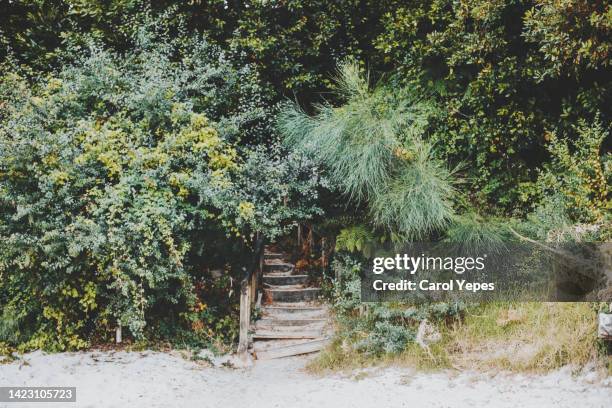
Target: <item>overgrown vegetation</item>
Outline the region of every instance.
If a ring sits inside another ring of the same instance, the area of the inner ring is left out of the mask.
[[[117,323],[127,328],[126,336],[142,341],[159,340],[194,346],[233,344],[237,328],[236,283],[248,261],[256,232],[274,240],[287,234],[296,223],[305,221],[326,240],[317,250],[332,257],[328,283],[341,328],[334,354],[324,354],[323,366],[395,355],[431,366],[459,365],[477,346],[476,328],[484,329],[483,341],[494,344],[505,334],[523,348],[528,334],[541,335],[556,318],[567,322],[559,339],[530,345],[534,352],[523,361],[500,358],[475,364],[539,370],[570,363],[582,364],[595,354],[587,305],[494,305],[471,307],[455,304],[422,306],[386,305],[365,308],[358,297],[359,267],[381,245],[420,239],[494,248],[519,234],[538,241],[609,241],[612,235],[610,187],[612,180],[610,145],[610,4],[583,0],[353,1],[275,1],[21,0],[0,4],[0,350],[77,349],[108,340]],[[427,318],[443,336],[427,353],[414,347],[419,325]],[[496,324],[501,315],[516,313],[524,317],[506,326]],[[571,329],[581,336],[570,344]]]
[[[451,369],[458,370],[485,370],[527,372],[545,372],[567,366],[577,371],[586,366],[609,373],[612,368],[612,358],[606,357],[605,344],[596,338],[596,322],[594,318],[594,305],[587,303],[548,304],[544,303],[488,303],[481,305],[468,307],[463,310],[460,318],[447,319],[437,323],[436,328],[439,332],[440,340],[424,348],[413,342],[407,343],[394,353],[379,354],[363,353],[351,342],[339,337],[316,359],[310,363],[309,369],[314,372],[320,372],[359,368],[376,364],[386,364],[405,365],[425,370]],[[388,341],[392,340],[397,344],[398,337],[387,336]],[[407,314],[408,308],[401,313]]]
[[[0,84],[3,97],[0,131],[0,235],[0,298],[3,302],[0,340],[25,350],[39,348],[58,350],[84,348],[94,341],[106,340],[115,326],[125,326],[134,338],[155,337],[181,337],[183,332],[194,342],[205,343],[218,335],[230,343],[237,337],[234,281],[249,261],[250,235],[258,231],[274,238],[293,222],[316,214],[313,167],[294,153],[292,161],[281,165],[278,151],[251,148],[244,140],[271,140],[266,127],[270,108],[257,97],[257,74],[248,67],[235,69],[218,49],[195,37],[177,61],[175,44],[143,28],[132,51],[121,56],[92,44],[86,54],[57,74],[42,79],[31,87],[17,73],[7,73]],[[215,279],[209,271],[221,271]]]
[[[495,370],[543,372],[569,365],[576,371],[588,365],[609,373],[612,368],[612,357],[606,357],[606,345],[596,337],[596,312],[608,309],[607,303],[527,303],[493,302],[478,304],[449,304],[441,303],[417,306],[402,304],[362,304],[360,299],[362,266],[353,256],[345,255],[336,259],[333,266],[337,277],[331,293],[336,319],[336,335],[331,345],[309,364],[309,369],[314,373],[364,367],[376,364],[400,364],[422,369]]]

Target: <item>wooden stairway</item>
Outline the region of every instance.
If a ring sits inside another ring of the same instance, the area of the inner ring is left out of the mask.
[[[273,252],[266,246],[264,253],[263,277],[263,292],[264,304],[261,309],[262,318],[255,323],[252,338],[253,342],[250,350],[256,359],[272,359],[316,352],[321,350],[327,344],[329,336],[329,318],[327,308],[318,301],[321,292],[320,288],[312,286],[308,275],[296,273],[294,265],[286,261],[288,257],[284,254]]]

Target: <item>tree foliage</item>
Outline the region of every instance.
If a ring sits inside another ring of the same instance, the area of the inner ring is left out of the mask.
[[[385,31],[378,39],[377,46],[387,60],[394,63],[405,81],[425,92],[437,92],[445,113],[435,127],[432,138],[437,141],[443,155],[453,162],[469,162],[471,202],[490,213],[525,213],[535,198],[525,194],[537,177],[537,169],[549,160],[546,133],[554,129],[562,128],[567,139],[572,140],[578,136],[574,129],[579,118],[593,120],[598,111],[609,121],[610,113],[610,79],[607,73],[609,41],[609,4],[583,1],[497,1],[473,0],[462,2],[441,0],[405,3],[385,15]]]
[[[398,96],[381,86],[370,89],[366,79],[360,75],[357,65],[350,62],[340,66],[338,86],[347,102],[338,108],[328,104],[320,105],[315,116],[308,116],[295,106],[286,108],[279,117],[279,126],[286,139],[285,143],[303,150],[319,160],[329,171],[329,176],[334,186],[353,201],[367,203],[370,218],[374,225],[407,238],[419,238],[435,232],[445,226],[453,212],[450,199],[453,190],[450,172],[433,156],[431,146],[422,138],[423,124],[433,108],[426,102],[413,101],[406,95]]]

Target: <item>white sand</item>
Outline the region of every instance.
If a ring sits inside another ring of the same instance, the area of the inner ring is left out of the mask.
[[[568,369],[541,376],[500,374],[495,376],[470,373],[447,373],[425,374],[402,368],[377,369],[322,377],[311,376],[302,371],[306,358],[296,358],[257,362],[253,367],[245,369],[207,368],[173,354],[150,352],[101,352],[46,354],[38,352],[25,355],[21,361],[0,365],[0,386],[77,386],[77,403],[0,404],[2,408],[33,407],[120,407],[141,408],[150,407],[271,408],[275,407],[290,408],[428,407],[518,407],[525,408],[560,407],[583,408],[612,407],[612,382],[610,378],[602,380],[592,375],[573,377]]]

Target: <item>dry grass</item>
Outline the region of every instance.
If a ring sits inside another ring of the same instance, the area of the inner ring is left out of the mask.
[[[351,369],[366,367],[378,363],[373,359],[368,357],[363,354],[359,353],[346,344],[343,344],[342,340],[335,338],[318,356],[307,364],[306,370],[312,374],[322,374],[331,371],[353,370]]]
[[[533,303],[516,304],[500,303],[487,304],[468,312],[464,320],[444,329],[442,348],[447,354],[451,365],[458,368],[499,369],[514,371],[546,371],[569,365],[579,368],[593,362],[602,362],[601,346],[596,338],[597,328],[596,314],[590,303]]]
[[[412,343],[402,354],[390,357],[376,358],[360,355],[349,346],[336,341],[309,365],[312,372],[348,369],[373,365],[402,364],[424,370],[446,368],[524,372],[545,372],[569,365],[577,370],[589,364],[594,364],[612,374],[612,358],[605,356],[602,343],[597,340],[597,318],[592,303],[504,303],[488,303],[469,309],[462,320],[439,328],[442,335],[442,341],[430,345],[428,351]]]

